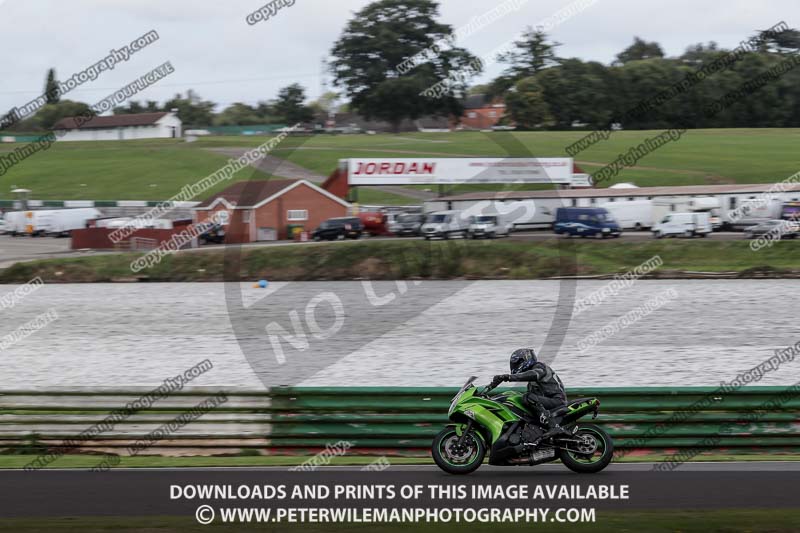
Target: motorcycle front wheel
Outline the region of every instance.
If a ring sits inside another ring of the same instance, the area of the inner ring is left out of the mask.
[[[486,448],[482,438],[472,431],[465,435],[463,442],[459,444],[460,437],[454,427],[447,427],[434,438],[432,445],[432,455],[435,462],[442,470],[451,474],[469,474],[481,466],[486,452]]]
[[[559,457],[563,464],[575,472],[582,473],[595,473],[604,469],[612,461],[614,449],[611,437],[601,428],[593,424],[581,424],[572,438],[582,441],[577,444],[573,442],[568,443],[569,450],[559,449]]]

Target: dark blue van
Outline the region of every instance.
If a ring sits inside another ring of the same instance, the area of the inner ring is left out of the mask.
[[[555,221],[553,228],[556,234],[565,234],[569,236],[577,235],[583,237],[589,236],[618,237],[623,231],[606,209],[589,207],[557,208]]]

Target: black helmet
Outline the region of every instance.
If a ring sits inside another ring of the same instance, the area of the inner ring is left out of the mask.
[[[535,352],[532,348],[522,348],[516,350],[511,354],[510,361],[510,370],[511,374],[516,374],[528,370],[537,362],[537,358]]]

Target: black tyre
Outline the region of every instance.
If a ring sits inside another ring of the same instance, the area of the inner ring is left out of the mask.
[[[460,446],[458,442],[461,437],[458,436],[454,427],[447,427],[434,438],[431,450],[434,461],[442,470],[448,473],[459,475],[471,473],[481,466],[486,452],[486,448],[482,438],[473,431],[466,434],[463,442]]]
[[[573,437],[584,441],[580,444],[569,443],[570,448],[576,447],[575,451],[559,450],[559,457],[563,464],[573,471],[579,473],[595,473],[601,471],[612,461],[614,449],[611,437],[599,426],[592,424],[581,424]]]

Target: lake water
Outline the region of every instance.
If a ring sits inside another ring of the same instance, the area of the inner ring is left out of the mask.
[[[549,356],[559,347],[552,364],[568,386],[675,386],[716,385],[766,360],[773,352],[800,340],[792,296],[800,280],[678,280],[639,282],[568,320],[559,319],[551,329],[560,291],[563,299],[573,285],[550,281],[430,281],[411,283],[312,282],[272,283],[268,289],[256,289],[250,284],[199,283],[46,285],[10,308],[0,309],[0,337],[53,308],[59,319],[0,352],[0,389],[151,387],[209,357],[215,367],[192,383],[197,386],[254,389],[277,383],[316,385],[456,386],[473,374],[484,380],[507,371],[508,354],[518,346],[542,347],[550,329]],[[616,331],[593,348],[582,351],[578,346],[591,334],[660,295],[666,295],[650,313]],[[765,375],[758,385],[792,384],[800,380],[800,359]],[[578,282],[577,297],[582,298],[605,285],[606,281]],[[284,340],[273,333],[281,328],[293,334]],[[274,342],[286,350],[279,362]],[[249,363],[256,357],[263,357],[263,368]],[[0,297],[15,287],[0,286]],[[272,342],[266,331],[274,323]]]

